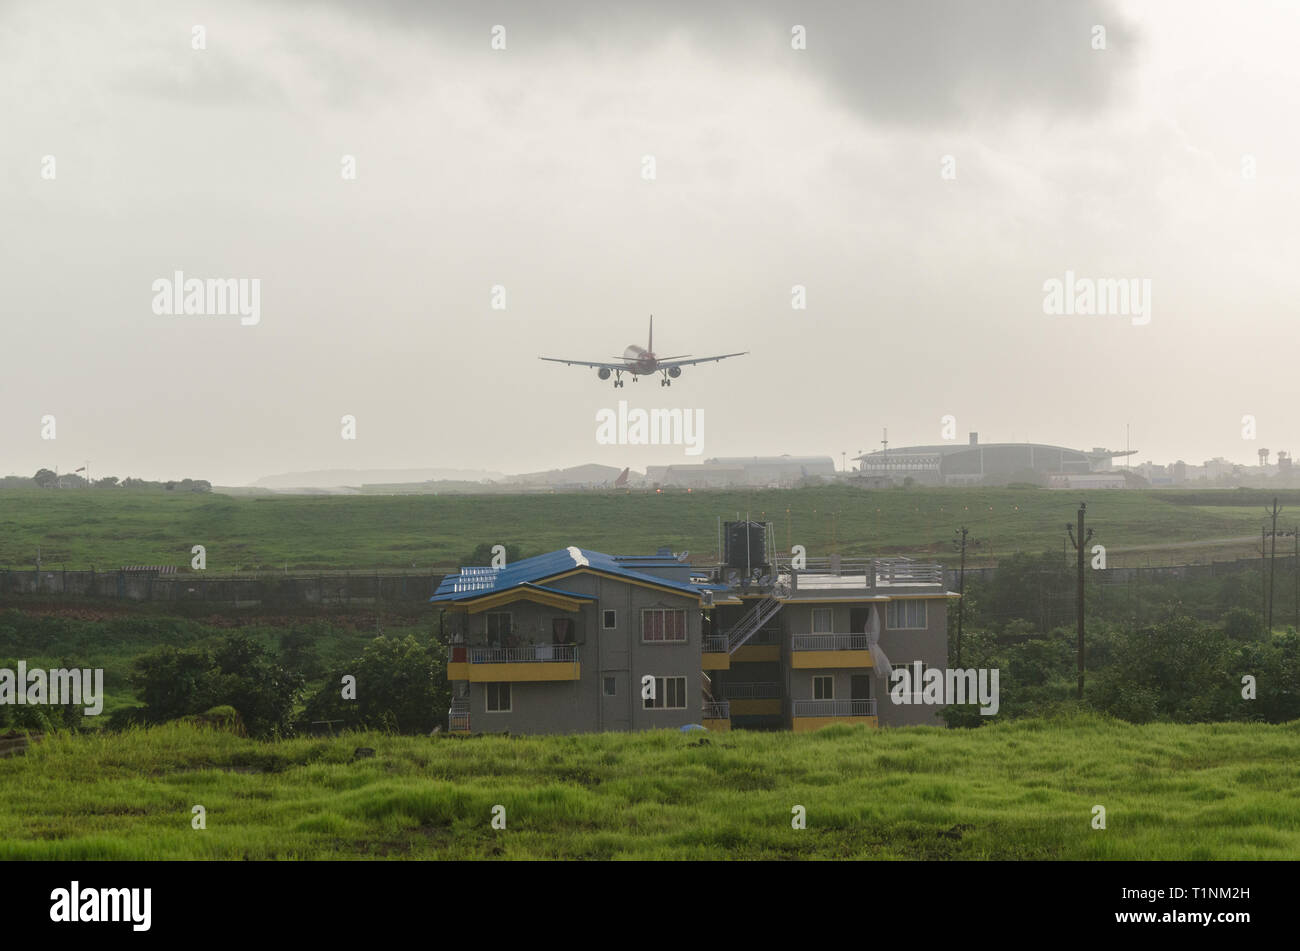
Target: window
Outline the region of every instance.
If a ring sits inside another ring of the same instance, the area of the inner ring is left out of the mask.
[[[910,689],[904,692],[915,698],[913,702],[919,703],[924,689],[924,673],[931,667],[918,660],[901,663],[891,663],[892,669],[891,675],[888,679],[888,684],[891,691],[900,684],[899,671],[904,670],[907,675],[907,685]]]
[[[643,701],[645,709],[686,709],[686,677],[665,677],[655,679],[655,695],[653,699],[647,699]]]
[[[616,626],[616,610],[605,610],[603,613],[603,629],[608,630],[614,629]]]
[[[512,708],[511,701],[511,683],[485,683],[486,707],[486,712],[511,712]]]
[[[831,608],[816,608],[812,610],[812,633],[819,634],[828,634],[833,632],[833,616]]]
[[[616,696],[617,692],[617,687],[616,678],[612,677],[605,677],[603,682],[604,696]]]
[[[485,615],[486,619],[486,629],[488,644],[495,646],[502,646],[507,638],[512,634],[512,617],[510,613],[502,612],[490,612]]]
[[[887,624],[890,629],[922,629],[927,627],[927,602],[923,600],[906,600],[904,601],[890,601],[887,606]]]
[[[553,618],[552,625],[553,644],[558,645],[565,645],[574,643],[574,621],[570,618]]]
[[[812,677],[813,695],[813,700],[829,700],[834,699],[834,680],[833,676],[816,676]]]
[[[685,611],[681,609],[663,609],[656,608],[642,610],[642,640],[649,642],[683,642],[687,641]]]

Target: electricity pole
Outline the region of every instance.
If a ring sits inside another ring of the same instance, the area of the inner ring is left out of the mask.
[[[962,526],[959,531],[957,542],[960,547],[960,551],[958,621],[956,648],[956,667],[961,668],[961,652],[964,612],[964,575],[966,548],[968,530],[966,526]]]
[[[1077,660],[1078,680],[1077,695],[1079,700],[1083,700],[1085,672],[1084,650],[1085,646],[1084,621],[1085,569],[1086,548],[1094,533],[1090,528],[1085,532],[1085,519],[1086,503],[1081,502],[1077,514],[1078,535],[1075,535],[1073,527],[1066,522],[1067,532],[1076,550],[1077,578],[1076,612],[1077,616]]]
[[[1271,509],[1265,509],[1265,513],[1271,517],[1271,528],[1266,532],[1271,538],[1269,558],[1269,571],[1266,601],[1267,632],[1271,636],[1273,625],[1274,586],[1277,526],[1277,519],[1280,512],[1276,496],[1274,498]]]

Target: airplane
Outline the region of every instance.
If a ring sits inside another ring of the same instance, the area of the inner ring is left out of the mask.
[[[538,357],[542,360],[597,368],[598,379],[607,380],[613,375],[615,388],[624,386],[622,375],[628,372],[636,383],[640,375],[661,374],[661,386],[671,386],[672,380],[680,377],[682,366],[718,361],[735,356],[746,355],[747,351],[700,358],[682,359],[690,355],[681,355],[669,357],[658,357],[653,351],[653,315],[650,315],[649,338],[646,348],[635,345],[628,346],[621,358],[615,358],[615,362],[595,362],[558,358]]]

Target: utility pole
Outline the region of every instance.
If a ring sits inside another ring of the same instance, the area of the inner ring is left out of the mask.
[[[1071,525],[1066,522],[1066,529],[1076,550],[1077,578],[1076,612],[1077,616],[1077,664],[1078,678],[1077,695],[1079,700],[1083,700],[1085,673],[1085,635],[1084,631],[1085,563],[1087,544],[1093,536],[1093,532],[1090,528],[1085,532],[1085,521],[1086,503],[1081,502],[1077,514],[1078,535],[1076,536]]]
[[[1270,637],[1273,629],[1273,613],[1277,523],[1277,519],[1280,512],[1276,495],[1270,509],[1265,509],[1265,513],[1271,517],[1271,528],[1267,531],[1271,541],[1269,557],[1269,566],[1268,585],[1266,595],[1266,605],[1267,631]]]
[[[1266,618],[1268,610],[1268,592],[1265,577],[1266,570],[1265,566],[1267,555],[1267,528],[1261,526],[1261,619]]]
[[[961,668],[961,650],[963,630],[964,608],[964,577],[965,559],[968,530],[966,526],[961,526],[956,542],[960,547],[959,589],[958,616],[958,625],[956,647],[956,667]]]

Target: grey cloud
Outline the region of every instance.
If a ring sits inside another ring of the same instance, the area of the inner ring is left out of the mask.
[[[359,12],[351,3],[337,3],[337,9],[406,30],[424,30],[486,47],[491,24],[506,25],[511,50],[556,44],[605,50],[642,47],[684,34],[700,49],[754,70],[805,68],[824,83],[832,95],[872,122],[908,125],[968,122],[1029,110],[1064,115],[1094,113],[1117,99],[1136,61],[1141,36],[1107,0],[970,2],[966,0],[909,0],[791,3],[774,0],[726,0],[714,3],[674,0],[632,6],[587,0],[570,0],[541,4],[529,0],[475,4],[424,2],[420,0],[375,0]],[[808,28],[808,49],[792,62],[789,38],[793,23]],[[1107,51],[1094,51],[1090,44],[1093,25],[1107,28]]]

